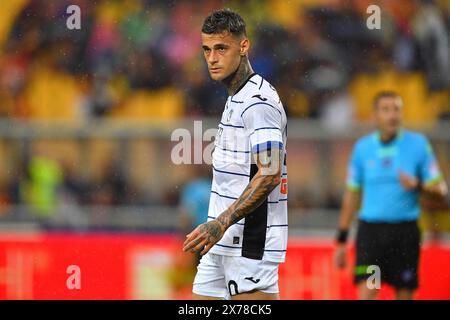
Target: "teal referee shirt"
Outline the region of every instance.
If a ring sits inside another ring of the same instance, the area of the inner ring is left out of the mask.
[[[401,129],[395,139],[386,144],[382,142],[378,131],[361,138],[355,144],[349,164],[347,180],[347,187],[354,191],[362,190],[362,203],[359,215],[360,219],[367,222],[382,222],[393,223],[417,220],[420,214],[419,201],[419,194],[418,190],[408,191],[401,186],[399,175],[400,171],[417,178],[424,184],[433,184],[443,179],[431,145],[425,136],[419,133]]]

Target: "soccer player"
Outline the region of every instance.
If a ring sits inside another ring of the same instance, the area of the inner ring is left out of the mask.
[[[208,217],[208,222],[200,225],[187,236],[183,247],[185,251],[201,252],[202,256],[193,285],[193,299],[279,299],[278,276],[278,266],[285,258],[287,243],[287,177],[285,151],[287,118],[278,94],[271,84],[253,71],[248,58],[250,43],[247,37],[245,23],[239,14],[229,10],[219,10],[214,12],[205,19],[202,29],[202,47],[211,78],[224,84],[228,92],[228,97],[216,137],[212,161],[213,169],[213,178]]]
[[[347,189],[344,195],[340,218],[335,261],[338,267],[343,268],[346,264],[346,239],[353,215],[359,209],[359,219],[356,240],[356,266],[354,272],[354,280],[357,285],[359,299],[376,299],[380,288],[367,285],[367,280],[373,273],[372,268],[367,268],[372,265],[379,267],[381,280],[394,287],[397,299],[413,299],[414,290],[418,287],[418,266],[420,251],[420,235],[417,223],[420,211],[419,198],[420,193],[440,200],[447,195],[447,188],[430,144],[424,135],[401,128],[402,112],[402,98],[394,92],[381,92],[374,98],[373,107],[378,130],[359,139],[355,144],[348,169]]]

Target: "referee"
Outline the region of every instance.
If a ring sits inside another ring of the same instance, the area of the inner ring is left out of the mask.
[[[378,93],[373,101],[374,113],[378,130],[359,139],[354,146],[348,169],[347,185],[340,216],[335,257],[336,265],[340,268],[346,267],[346,240],[354,213],[359,210],[359,217],[356,240],[356,265],[354,271],[354,281],[358,288],[359,299],[376,299],[380,286],[368,285],[368,278],[374,274],[374,270],[379,270],[380,280],[395,288],[397,299],[413,299],[414,293],[418,286],[418,267],[420,251],[420,234],[417,223],[420,212],[419,201],[419,194],[438,200],[446,197],[447,188],[430,144],[424,135],[401,128],[402,114],[402,100],[398,93],[387,91]]]

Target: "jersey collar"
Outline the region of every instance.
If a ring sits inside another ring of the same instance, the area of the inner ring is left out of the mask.
[[[248,82],[253,76],[257,75],[257,73],[252,73],[241,85],[231,97],[232,97],[232,98],[238,94],[241,89],[243,89]]]
[[[402,139],[404,135],[404,129],[402,128],[400,128],[396,136],[392,141],[387,144],[386,145],[391,145],[396,143]],[[374,133],[374,137],[377,142],[381,145],[385,145],[382,141],[381,138],[380,131],[378,130]]]

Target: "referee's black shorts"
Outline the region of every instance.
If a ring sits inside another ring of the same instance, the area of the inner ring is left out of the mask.
[[[418,286],[418,270],[421,235],[416,221],[396,223],[370,223],[359,220],[356,241],[356,264],[354,274],[354,282],[357,283],[368,278],[374,273],[367,272],[367,267],[371,265],[375,265],[379,267],[381,272],[381,280],[397,289],[416,289]]]

